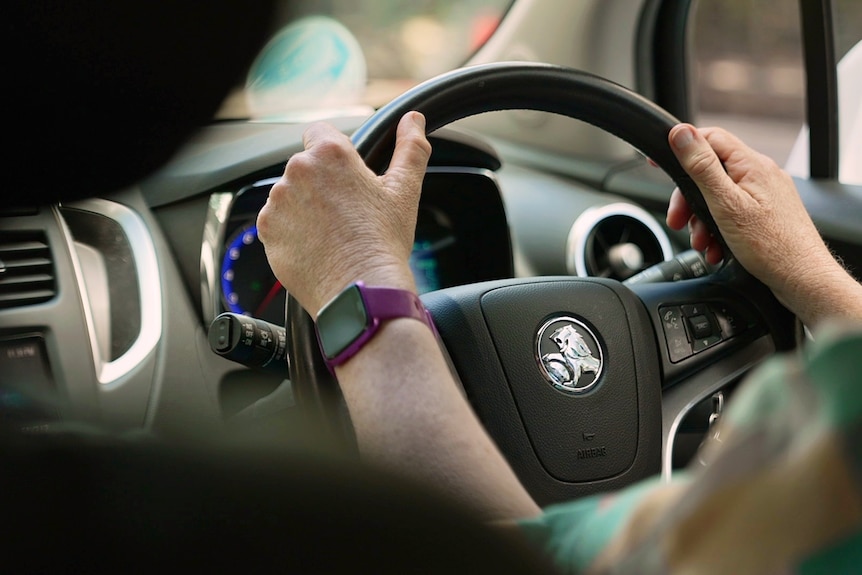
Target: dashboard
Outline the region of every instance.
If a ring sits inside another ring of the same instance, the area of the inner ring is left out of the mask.
[[[256,215],[289,156],[301,149],[303,125],[228,123],[207,127],[154,176],[130,189],[82,202],[3,212],[0,222],[0,374],[0,384],[28,382],[21,393],[4,392],[0,406],[7,420],[16,412],[22,421],[33,419],[34,405],[24,406],[22,396],[35,393],[51,407],[39,414],[39,421],[92,420],[120,429],[146,428],[165,435],[206,433],[240,417],[258,421],[285,409],[291,398],[263,408],[286,377],[255,372],[212,353],[206,334],[211,321],[224,311],[251,315],[283,326],[286,294],[270,270],[255,228]],[[672,186],[654,170],[632,175],[619,170],[600,185],[520,163],[518,153],[452,127],[431,134],[433,153],[423,188],[411,265],[421,292],[478,281],[538,275],[592,275],[621,279],[641,268],[672,258],[685,245],[655,219]],[[637,201],[612,191],[625,176],[644,183],[644,196]],[[363,118],[336,119],[335,126],[347,133],[358,127]]]

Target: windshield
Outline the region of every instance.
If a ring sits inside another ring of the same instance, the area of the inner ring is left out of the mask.
[[[218,119],[248,118],[305,121],[319,117],[367,114],[413,85],[463,64],[494,33],[512,0],[359,0],[295,1],[283,3],[268,42],[253,63],[243,81],[226,100],[217,114]]]

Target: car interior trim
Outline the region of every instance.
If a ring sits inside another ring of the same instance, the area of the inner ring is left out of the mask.
[[[639,61],[638,80],[638,89],[643,93],[651,95],[654,101],[682,121],[689,121],[692,117],[690,89],[691,71],[688,64],[679,54],[686,54],[685,48],[688,42],[687,34],[689,17],[692,6],[692,0],[658,0],[655,6],[645,6],[644,15],[652,18],[642,18],[638,33],[639,53],[653,55],[646,67],[643,61]],[[652,91],[646,92],[643,88],[648,78],[653,80]],[[650,20],[654,21],[649,29]]]
[[[668,261],[674,257],[674,251],[667,233],[650,213],[636,205],[625,202],[618,202],[607,205],[591,207],[583,211],[574,222],[567,239],[566,260],[569,273],[587,278],[590,274],[586,264],[587,241],[591,233],[602,221],[614,216],[622,216],[629,217],[644,225],[654,236],[660,247],[664,261]]]
[[[139,286],[140,308],[140,329],[130,348],[114,360],[105,359],[97,334],[96,321],[92,307],[90,291],[85,280],[85,271],[80,260],[74,238],[59,209],[55,208],[69,251],[76,280],[81,296],[81,303],[92,350],[97,379],[101,385],[116,384],[139,365],[153,352],[161,338],[163,307],[161,288],[161,278],[155,248],[145,223],[133,210],[121,204],[103,199],[89,199],[66,205],[63,207],[101,215],[117,223],[127,237],[134,261],[134,266]]]
[[[219,282],[220,264],[227,223],[231,207],[236,196],[235,192],[217,192],[210,195],[204,226],[201,249],[200,268],[201,308],[204,320],[210,322],[220,313],[220,293]]]
[[[738,380],[773,353],[776,349],[769,336],[763,336],[741,348],[732,356],[711,365],[687,379],[685,385],[675,385],[662,392],[662,456],[661,473],[662,481],[669,482],[673,471],[673,453],[675,440],[683,420],[700,402]]]
[[[806,120],[809,127],[809,155],[810,177],[818,179],[837,179],[839,171],[838,90],[837,70],[835,56],[831,0],[799,0],[805,66],[806,88]]]

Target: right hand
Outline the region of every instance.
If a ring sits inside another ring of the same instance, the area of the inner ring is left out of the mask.
[[[687,124],[679,124],[669,132],[669,143],[682,166],[701,190],[711,213],[733,255],[747,270],[770,287],[780,301],[796,312],[813,287],[820,285],[825,273],[833,273],[838,265],[825,245],[801,200],[790,176],[771,159],[755,151],[726,131],[719,128],[697,129]],[[672,229],[680,229],[689,224],[692,248],[705,252],[709,263],[718,263],[724,256],[719,245],[702,222],[694,215],[679,191],[675,190],[671,198],[666,221]]]
[[[272,186],[267,201],[257,217],[258,233],[275,276],[314,318],[322,306],[352,281],[363,280],[370,285],[379,285],[416,291],[415,284],[408,263],[413,244],[421,187],[432,147],[425,136],[425,118],[417,112],[410,112],[403,117],[397,127],[395,150],[387,172],[379,177],[367,167],[346,135],[329,124],[321,122],[311,125],[303,135],[304,151],[293,155],[287,163],[281,179]]]

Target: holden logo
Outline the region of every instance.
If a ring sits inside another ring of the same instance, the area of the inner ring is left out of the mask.
[[[583,323],[571,317],[561,316],[548,321],[539,329],[536,340],[537,358],[540,370],[545,378],[558,390],[568,393],[583,393],[590,389],[597,383],[603,367],[602,353],[597,338]]]

